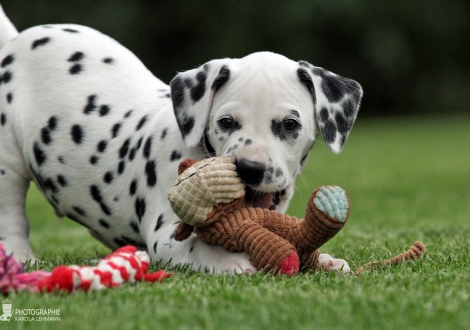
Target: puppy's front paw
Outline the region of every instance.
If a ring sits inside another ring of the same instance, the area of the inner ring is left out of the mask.
[[[250,260],[250,256],[244,252],[239,253],[231,253],[231,255],[226,257],[221,263],[218,272],[224,274],[228,274],[232,275],[237,274],[253,274],[257,272],[257,269],[253,265]]]
[[[331,256],[332,255],[326,254],[320,254],[319,259],[320,264],[323,270],[330,271],[341,271],[344,273],[350,273],[351,270],[348,263],[345,260],[341,259],[336,259]]]

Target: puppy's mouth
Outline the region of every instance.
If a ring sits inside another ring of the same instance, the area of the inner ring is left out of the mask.
[[[269,193],[257,191],[247,187],[247,191],[245,197],[245,207],[262,208],[264,209],[275,210],[280,203],[281,196],[285,195],[286,189],[279,191]]]

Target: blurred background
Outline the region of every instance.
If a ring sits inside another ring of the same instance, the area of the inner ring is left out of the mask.
[[[306,60],[343,76],[355,79],[363,85],[365,95],[360,113],[361,117],[415,114],[469,113],[470,95],[470,0],[396,0],[392,1],[372,0],[346,0],[234,1],[174,0],[170,1],[130,0],[0,0],[4,10],[20,31],[35,25],[53,23],[77,23],[93,27],[109,35],[134,52],[157,77],[168,83],[176,72],[193,68],[212,59],[226,57],[238,58],[256,51],[268,50],[282,54],[294,60]]]

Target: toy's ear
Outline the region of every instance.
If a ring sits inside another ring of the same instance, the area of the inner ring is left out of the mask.
[[[204,132],[214,94],[218,90],[230,79],[230,74],[229,65],[232,59],[219,59],[210,61],[198,68],[177,74],[170,83],[171,91],[171,95],[174,111],[179,128],[185,144],[190,147],[197,145],[200,141]]]
[[[314,102],[315,107],[314,112],[321,132],[325,142],[331,151],[338,153],[341,151],[358,113],[363,93],[361,85],[357,82],[351,79],[345,78],[319,67],[316,67],[305,61],[300,61],[297,75],[301,83],[305,85],[311,94]]]
[[[178,171],[178,175],[180,175],[187,169],[193,165],[197,162],[197,160],[189,158],[188,158],[184,160],[179,164]]]

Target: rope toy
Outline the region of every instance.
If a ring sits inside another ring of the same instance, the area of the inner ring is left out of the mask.
[[[54,268],[52,272],[40,271],[36,271],[29,273],[24,273],[24,265],[16,261],[12,255],[6,255],[3,244],[0,242],[0,291],[5,295],[12,291],[16,292],[24,290],[28,290],[32,293],[41,292],[47,292],[64,291],[70,293],[78,291],[94,291],[106,288],[118,287],[125,283],[135,284],[140,281],[151,282],[160,282],[173,275],[162,270],[152,273],[147,273],[150,259],[147,253],[143,251],[139,251],[133,246],[126,246],[118,249],[103,259],[95,266],[59,266]]]
[[[245,187],[238,176],[234,162],[230,156],[208,158],[198,162],[192,159],[185,159],[179,164],[178,176],[169,192],[168,197],[173,210],[182,221],[175,231],[175,239],[179,241],[186,239],[193,233],[206,243],[219,245],[232,252],[246,251],[251,257],[253,265],[259,270],[292,276],[301,271],[315,271],[320,268],[318,249],[340,231],[346,223],[349,216],[350,204],[346,192],[338,186],[323,186],[316,189],[311,195],[307,205],[305,219],[301,219],[266,209],[245,207]],[[396,264],[402,261],[421,258],[425,251],[425,246],[420,242],[416,242],[414,248],[403,255],[396,256],[389,261],[385,260],[375,264],[367,264],[357,270],[356,275],[379,264]]]

